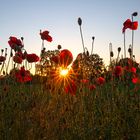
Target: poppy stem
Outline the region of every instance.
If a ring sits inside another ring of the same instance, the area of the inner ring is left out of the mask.
[[[82,29],[80,25],[80,31],[82,43],[83,48],[83,52],[85,52],[84,42],[83,38]]]
[[[92,45],[91,54],[92,56],[94,44],[94,39],[92,41]]]
[[[41,56],[42,52],[42,51],[44,48],[44,40],[42,40],[42,43],[40,56]]]
[[[119,56],[120,52],[118,52],[117,58],[116,61],[116,65],[119,59]]]
[[[111,63],[111,57],[112,47],[112,43],[109,43],[109,48],[110,60],[110,65]]]
[[[134,39],[134,30],[132,30],[132,52],[131,59],[133,59],[133,51]],[[131,18],[132,18],[132,29],[133,27],[133,14]]]
[[[6,74],[7,74],[9,66],[10,60],[12,56],[11,57],[12,51],[12,47],[10,53],[10,54],[8,62],[6,69]]]
[[[125,37],[126,39],[125,35],[125,31],[124,33],[124,58],[126,58],[126,40]]]
[[[0,76],[1,74],[1,73],[4,67],[5,61],[2,63],[2,66],[0,72]]]

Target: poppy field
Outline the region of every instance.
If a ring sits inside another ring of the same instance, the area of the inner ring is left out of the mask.
[[[39,33],[42,43],[40,54],[40,56],[34,53],[29,54],[24,45],[24,37],[19,38],[12,36],[8,39],[9,48],[1,49],[0,60],[0,140],[82,140],[140,140],[140,64],[135,60],[133,40],[134,31],[138,29],[138,22],[133,20],[133,18],[137,16],[137,12],[132,13],[132,20],[128,19],[124,22],[122,32],[125,38],[126,29],[132,30],[132,43],[129,47],[127,52],[124,40],[124,47],[119,47],[118,50],[117,58],[114,58],[114,54],[112,50],[112,43],[109,44],[110,64],[106,67],[102,59],[98,54],[94,53],[94,43],[95,37],[92,37],[92,45],[91,54],[84,45],[84,41],[82,33],[82,19],[78,17],[78,26],[79,26],[83,50],[74,60],[72,52],[67,49],[63,49],[59,44],[55,50],[46,50],[45,43],[53,41],[53,37],[51,37],[50,32],[46,30]],[[35,66],[35,74],[30,73],[33,66]],[[124,58],[119,58],[124,48]],[[128,52],[129,57],[125,57]]]

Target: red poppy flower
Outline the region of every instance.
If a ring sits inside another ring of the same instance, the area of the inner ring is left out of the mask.
[[[105,79],[103,77],[99,77],[98,79],[97,77],[97,82],[99,85],[103,85],[105,83]]]
[[[0,56],[0,62],[4,62],[6,59],[6,57],[2,56]]]
[[[59,56],[53,56],[49,59],[52,61],[57,64],[59,63]]]
[[[97,88],[96,87],[93,83],[93,85],[90,85],[89,88],[91,91]]]
[[[69,50],[65,49],[61,51],[59,55],[60,57],[60,64],[65,67],[66,67],[71,64],[73,60],[73,56],[71,52]]]
[[[16,51],[15,56],[19,56],[20,57],[24,60],[26,56],[25,54],[20,51],[18,52],[17,53]]]
[[[77,87],[74,81],[72,81],[69,83],[68,84],[65,88],[65,92],[68,93],[70,93],[72,95],[76,95]]]
[[[22,62],[22,58],[21,57],[16,55],[17,56],[13,56],[13,61],[16,63],[21,64]]]
[[[133,22],[129,19],[128,19],[123,23],[123,27],[122,32],[124,33],[127,28],[131,29],[132,30],[136,30],[138,27],[138,22],[136,21]]]
[[[83,79],[82,78],[81,83],[86,84],[90,83],[89,82],[89,80],[87,79]]]
[[[24,83],[32,80],[31,76],[30,75],[30,71],[24,69],[24,67],[20,67],[22,68],[16,72],[15,75],[16,78],[18,82]]]
[[[136,84],[138,82],[138,78],[136,77],[134,78],[132,78],[132,83]]]
[[[44,32],[40,32],[41,39],[44,40],[49,41],[47,42],[52,42],[52,38],[49,34],[49,31],[42,31]]]
[[[136,73],[136,68],[134,67],[132,67],[131,70],[132,73]]]
[[[15,50],[17,47],[21,47],[22,49],[23,45],[20,39],[18,39],[15,37],[12,36],[8,39],[10,39],[8,42],[11,48]]]
[[[39,61],[39,57],[35,54],[34,53],[32,54],[28,54],[27,53],[26,58],[29,63],[31,63]]]
[[[122,74],[122,67],[120,66],[116,66],[114,70],[115,77],[116,76],[121,76]]]

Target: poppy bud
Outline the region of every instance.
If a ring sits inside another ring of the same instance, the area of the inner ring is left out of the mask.
[[[14,56],[13,55],[12,51],[10,54],[10,57]]]
[[[82,20],[79,16],[78,21],[79,26],[83,25],[82,24]]]
[[[93,40],[96,38],[93,36],[92,39]]]
[[[132,53],[132,49],[130,47],[128,50],[129,53]]]
[[[138,14],[139,13],[135,12],[131,15],[133,16],[137,16]]]
[[[60,50],[62,48],[61,45],[59,45],[56,47]]]
[[[114,56],[113,51],[110,52],[110,53],[111,58],[112,57]]]
[[[87,50],[86,55],[89,56],[89,51],[88,52]]]
[[[22,42],[24,39],[22,36],[21,38]]]
[[[4,51],[2,48],[1,50],[2,54]]]
[[[118,52],[122,51],[121,50],[121,47],[118,47]]]

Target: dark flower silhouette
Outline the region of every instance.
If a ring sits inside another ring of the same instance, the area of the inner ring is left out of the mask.
[[[56,64],[59,64],[59,58],[60,60],[59,56],[53,56],[49,59],[52,61]]]
[[[21,64],[23,60],[22,59],[20,56],[16,55],[14,56],[13,57],[13,61],[16,63]]]
[[[28,54],[27,53],[26,58],[29,63],[38,62],[39,60],[39,56],[35,55],[37,54],[31,53],[33,54]]]
[[[0,62],[4,62],[6,59],[6,57],[2,56],[0,56]]]
[[[20,70],[16,71],[15,75],[17,82],[19,82],[24,83],[32,80],[31,76],[30,75],[30,71],[24,69],[26,68],[22,67],[21,68]]]
[[[10,39],[8,42],[8,43],[13,50],[14,48],[15,52],[16,50],[20,50],[23,46],[23,45],[20,39],[18,39],[15,37],[12,36],[8,39]]]
[[[49,31],[43,31],[42,33],[40,29],[40,35],[42,40],[45,40],[49,42],[52,42],[52,38],[49,34]]]

